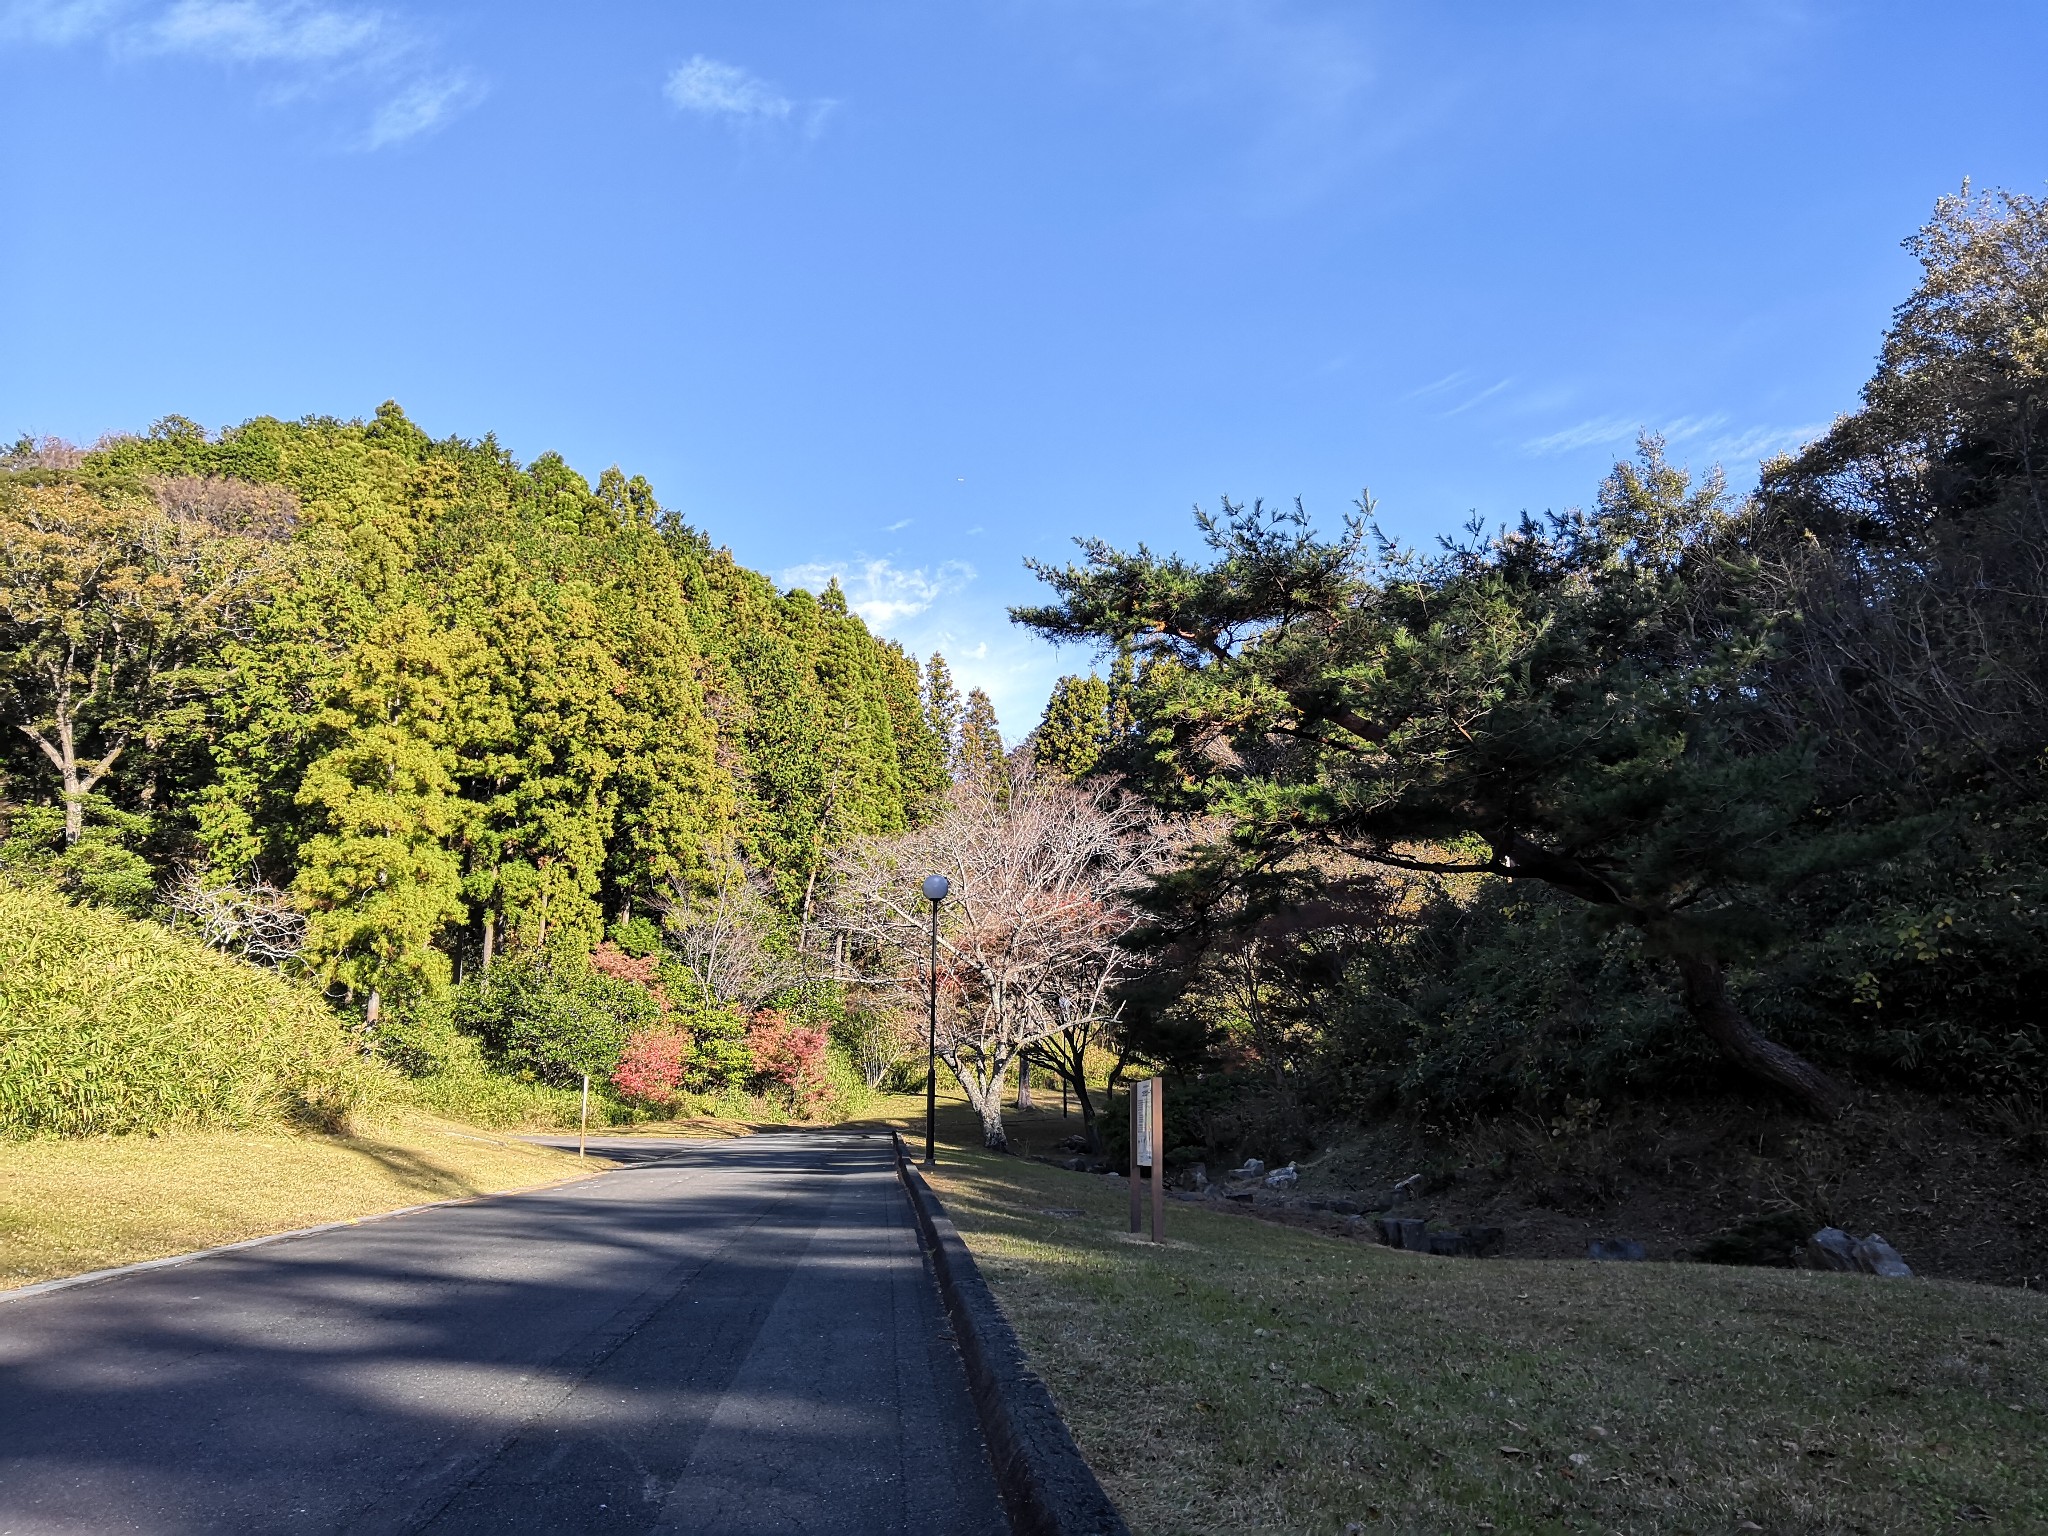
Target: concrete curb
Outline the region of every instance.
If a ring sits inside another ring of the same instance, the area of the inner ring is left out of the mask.
[[[143,1272],[181,1266],[199,1260],[335,1230],[393,1219],[422,1211],[538,1193],[595,1178],[618,1169],[605,1169],[571,1176],[545,1184],[436,1201],[259,1236],[209,1248],[0,1290],[0,1304]]]
[[[1013,1531],[1022,1536],[1130,1536],[1127,1525],[1084,1460],[1042,1381],[1029,1369],[1020,1344],[941,1203],[909,1159],[900,1134],[894,1136],[899,1173],[928,1252],[966,1370],[969,1386]]]

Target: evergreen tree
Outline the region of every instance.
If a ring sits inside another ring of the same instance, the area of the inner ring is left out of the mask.
[[[1008,785],[1008,775],[1005,748],[992,702],[984,690],[975,687],[969,693],[960,728],[956,772],[960,781],[1000,794]]]
[[[934,651],[926,664],[922,693],[924,712],[932,733],[938,738],[947,764],[957,765],[962,709],[960,697],[943,654]]]
[[[1110,738],[1111,691],[1108,684],[1092,673],[1085,677],[1063,676],[1054,687],[1042,719],[1031,740],[1033,762],[1069,779],[1082,777],[1098,765]]]

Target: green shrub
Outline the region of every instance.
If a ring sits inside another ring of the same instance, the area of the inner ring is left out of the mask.
[[[659,1005],[644,987],[597,973],[582,954],[560,950],[511,957],[457,987],[451,1019],[458,1030],[477,1037],[495,1063],[557,1087],[573,1086],[584,1072],[597,1079],[610,1071],[633,1030],[656,1020]]]
[[[0,884],[0,1133],[15,1135],[149,1132],[181,1127],[239,1127],[270,1120],[336,1130],[353,1111],[396,1092],[396,1080],[359,1056],[321,999],[267,971],[210,951],[187,935],[100,908],[75,905],[54,891]]]

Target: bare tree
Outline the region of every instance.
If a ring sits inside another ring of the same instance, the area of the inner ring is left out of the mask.
[[[195,924],[207,946],[259,964],[280,968],[296,958],[303,946],[307,918],[293,906],[288,893],[259,879],[246,884],[222,884],[208,879],[205,870],[187,867],[171,887],[165,898],[175,913]]]
[[[775,944],[776,915],[765,881],[734,858],[721,863],[716,885],[707,896],[678,881],[669,900],[659,905],[671,948],[710,998],[751,1009],[800,978],[800,960]]]
[[[1026,774],[1007,783],[1004,795],[972,784],[958,786],[938,819],[897,837],[869,840],[845,850],[838,859],[835,921],[848,938],[848,973],[910,1017],[922,1011],[929,985],[930,910],[919,894],[924,875],[947,875],[953,891],[941,909],[937,979],[940,1008],[937,1048],[980,1117],[987,1147],[1008,1149],[1002,1117],[1004,1077],[1025,1050],[1108,1012],[1115,987],[1135,963],[1120,944],[1138,921],[1134,891],[1158,860],[1158,834],[1142,807],[1114,792]]]

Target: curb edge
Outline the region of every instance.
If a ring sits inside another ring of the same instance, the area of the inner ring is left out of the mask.
[[[1028,1366],[1021,1345],[942,1204],[910,1160],[900,1133],[892,1133],[899,1176],[915,1217],[965,1366],[970,1390],[1012,1529],[1022,1536],[1130,1536],[1128,1526],[1086,1462],[1042,1380]]]

